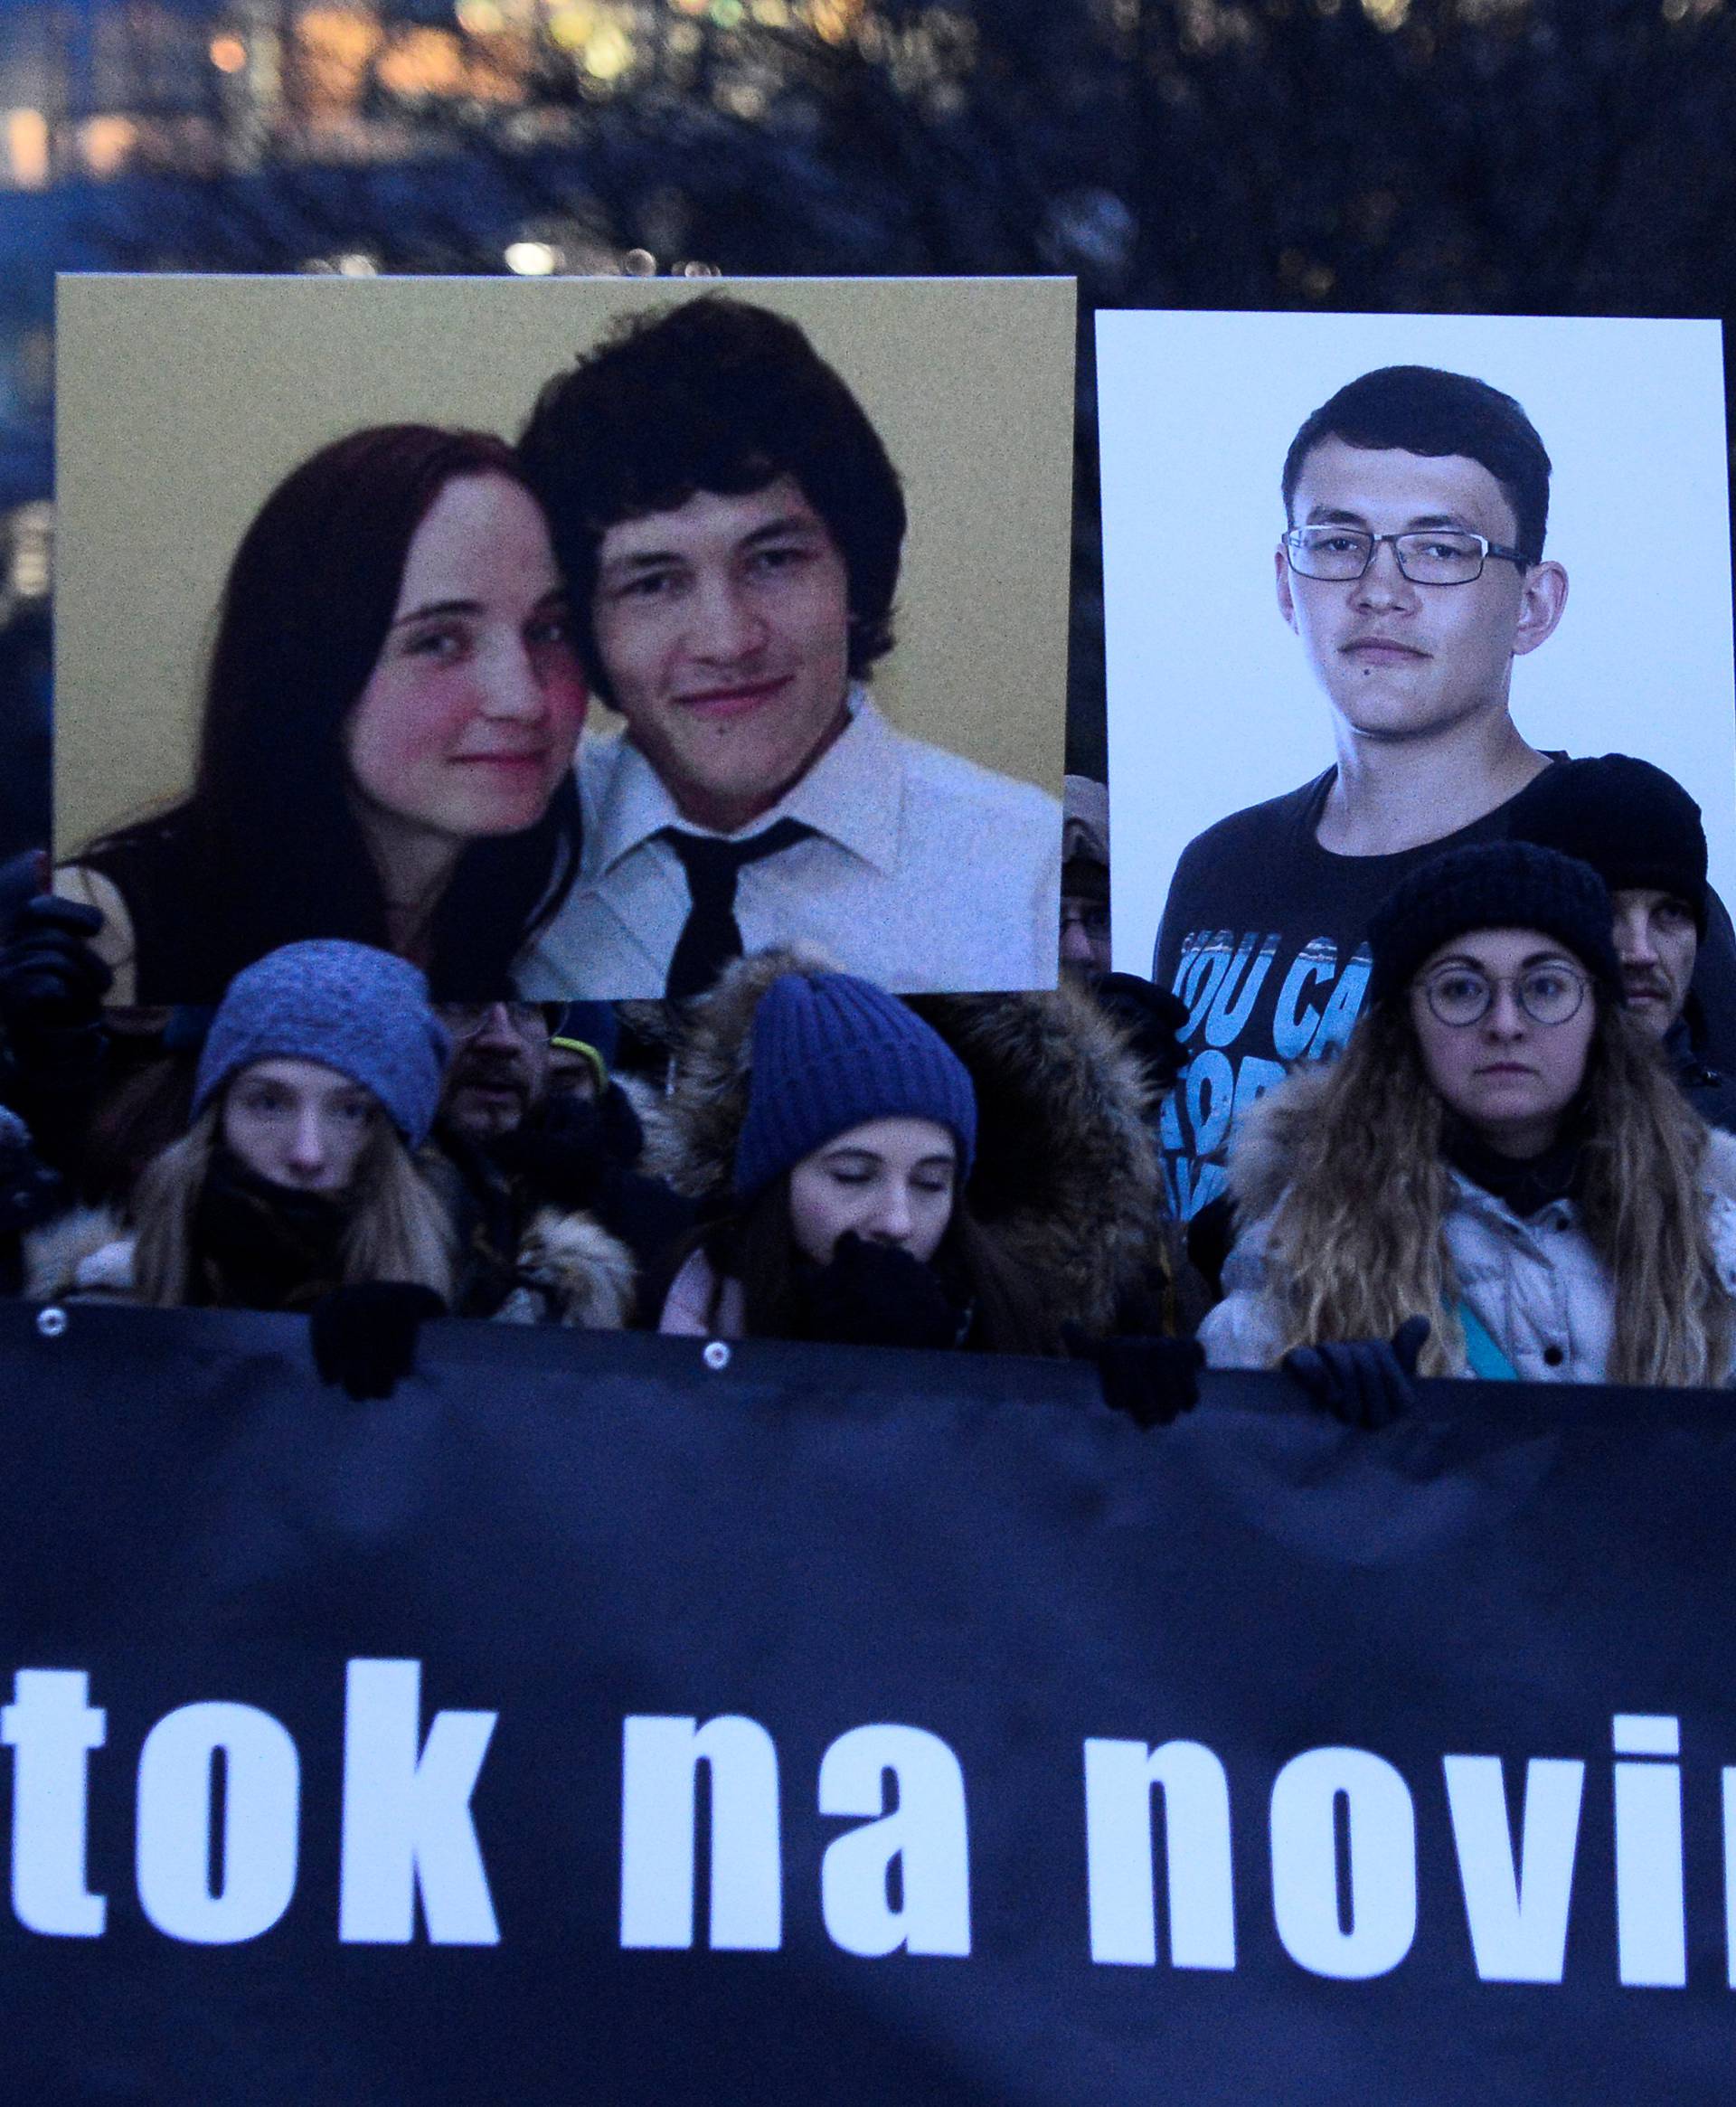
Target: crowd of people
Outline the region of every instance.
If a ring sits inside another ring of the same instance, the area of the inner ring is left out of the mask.
[[[213,636],[194,784],[176,805],[90,843],[54,875],[39,855],[0,868],[0,1292],[307,1314],[319,1368],[360,1395],[390,1392],[431,1318],[1081,1358],[1095,1364],[1108,1403],[1155,1425],[1194,1403],[1202,1365],[1277,1369],[1342,1419],[1375,1424],[1413,1401],[1417,1376],[1721,1386],[1736,1358],[1736,971],[1698,807],[1646,761],[1539,752],[1510,720],[1511,666],[1560,620],[1566,572],[1543,557],[1550,462],[1520,405],[1477,380],[1405,366],[1362,376],[1307,420],[1285,466],[1278,598],[1332,697],[1340,761],[1301,791],[1208,828],[1182,856],[1150,980],[1110,970],[1109,796],[1071,778],[1065,805],[891,730],[860,683],[889,645],[904,512],[897,477],[860,404],[791,322],[712,295],[626,329],[550,384],[519,443],[423,426],[372,427],[314,454],[265,503],[238,551]],[[587,991],[590,968],[656,923],[643,999],[533,1002],[527,994]],[[580,741],[593,694],[624,718],[617,741]]]
[[[1709,899],[1703,829],[1686,793],[1648,763],[1610,756],[1554,764],[1521,800],[1510,838],[1453,847],[1410,870],[1373,915],[1367,1002],[1337,1056],[1303,1063],[1255,1103],[1231,1139],[1229,1197],[1183,1231],[1165,1206],[1158,1149],[1161,1100],[1178,1072],[1184,1005],[1150,983],[1107,970],[1107,819],[1097,786],[1071,785],[1057,989],[902,998],[797,946],[750,952],[684,1002],[434,1004],[421,968],[382,947],[340,937],[288,942],[241,968],[211,1008],[114,1008],[97,906],[45,893],[41,857],[0,870],[0,1162],[4,1285],[27,1296],[307,1313],[320,1369],[360,1395],[386,1394],[414,1363],[421,1326],[432,1318],[1090,1358],[1109,1402],[1152,1425],[1194,1402],[1200,1365],[1278,1369],[1345,1421],[1377,1425],[1412,1402],[1418,1375],[1663,1385],[1722,1385],[1736,1356],[1736,1154],[1730,1089],[1695,1033],[1692,980]]]
[[[342,938],[293,941],[240,970],[211,1010],[106,1006],[111,970],[95,946],[97,908],[42,892],[13,907],[0,959],[11,1288],[42,1299],[102,1296],[148,1304],[307,1312],[320,1365],[352,1387],[387,1388],[410,1365],[420,1324],[431,1318],[1059,1355],[1114,1336],[1141,1337],[1184,1389],[1196,1359],[1181,1311],[1186,1263],[1160,1203],[1149,1075],[1130,1038],[1085,990],[903,999],[797,950],[749,954],[687,1005],[433,1004],[421,969],[381,948]]]

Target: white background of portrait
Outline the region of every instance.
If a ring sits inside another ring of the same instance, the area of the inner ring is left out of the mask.
[[[1303,784],[1335,761],[1328,704],[1275,604],[1273,552],[1285,524],[1278,482],[1297,428],[1345,382],[1386,364],[1423,364],[1471,373],[1515,396],[1536,426],[1553,465],[1546,553],[1566,565],[1571,591],[1561,626],[1541,648],[1514,664],[1513,718],[1530,744],[1583,756],[1622,751],[1661,765],[1687,787],[1704,812],[1712,882],[1727,902],[1736,897],[1736,682],[1732,664],[1728,476],[1720,326],[1715,321],[1218,313],[1103,312],[1097,331],[1105,567],[1114,952],[1118,968],[1147,974],[1169,881],[1186,842],[1219,817]],[[1153,561],[1156,522],[1179,517],[1210,559],[1183,573]]]
[[[1061,795],[1064,754],[1074,402],[1075,287],[1071,279],[828,280],[117,276],[65,276],[58,282],[55,846],[61,858],[101,828],[138,816],[187,787],[212,617],[236,544],[262,501],[290,468],[329,440],[365,424],[420,420],[475,426],[515,437],[540,388],[620,315],[717,290],[791,317],[856,392],[901,476],[910,515],[891,654],[873,671],[875,698],[901,728]],[[610,732],[619,720],[596,704],[585,736]]]

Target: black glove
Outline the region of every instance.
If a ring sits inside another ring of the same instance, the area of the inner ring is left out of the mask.
[[[869,1242],[850,1231],[837,1240],[830,1261],[814,1273],[807,1288],[808,1327],[806,1337],[824,1343],[936,1349],[951,1347],[958,1342],[963,1315],[952,1303],[934,1270],[899,1247]]]
[[[1182,1413],[1194,1408],[1199,1399],[1198,1376],[1205,1357],[1198,1339],[1122,1333],[1093,1341],[1075,1324],[1062,1327],[1062,1340],[1071,1356],[1096,1362],[1106,1405],[1130,1417],[1142,1430],[1170,1423]]]
[[[1392,1341],[1363,1339],[1294,1348],[1284,1356],[1281,1365],[1316,1403],[1346,1424],[1376,1431],[1417,1404],[1415,1380],[1419,1355],[1430,1329],[1428,1318],[1413,1316],[1401,1324]]]
[[[90,1030],[100,1025],[102,999],[112,983],[113,972],[90,947],[89,940],[101,928],[103,917],[96,908],[43,893],[33,897],[14,913],[5,944],[0,946],[0,1025],[13,1041]]]
[[[339,1385],[355,1401],[387,1398],[413,1366],[418,1337],[422,1322],[446,1315],[444,1299],[426,1286],[401,1282],[360,1282],[343,1285],[321,1298],[310,1313],[310,1334],[315,1364],[323,1383]]]
[[[0,865],[0,942],[9,936],[13,921],[28,901],[42,893],[52,878],[52,861],[46,849],[29,849],[14,855]]]
[[[35,1227],[57,1211],[62,1203],[63,1183],[58,1173],[43,1164],[33,1152],[29,1129],[14,1113],[0,1106],[0,1235],[10,1235]]]
[[[1097,981],[1095,992],[1099,1003],[1128,1034],[1157,1087],[1167,1090],[1178,1075],[1185,1054],[1176,1035],[1188,1017],[1188,1006],[1173,993],[1143,978],[1127,973],[1110,972]]]

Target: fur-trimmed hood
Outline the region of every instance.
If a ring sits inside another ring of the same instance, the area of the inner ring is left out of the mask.
[[[1736,1135],[1719,1128],[1712,1128],[1709,1146],[1700,1173],[1701,1189],[1710,1197],[1736,1208]]]
[[[555,1322],[570,1328],[623,1329],[630,1319],[637,1290],[637,1266],[632,1252],[590,1214],[544,1208],[533,1218],[517,1249],[517,1284],[497,1315],[505,1322]],[[25,1238],[24,1295],[31,1300],[97,1299],[137,1300],[134,1269],[136,1237],[117,1214],[103,1209],[78,1209],[33,1232]]]
[[[137,1300],[134,1271],[135,1238],[118,1214],[104,1208],[77,1208],[27,1233],[24,1246],[24,1264],[23,1295],[30,1300],[53,1301],[70,1299]]]
[[[1167,1261],[1161,1183],[1151,1125],[1151,1091],[1126,1037],[1087,995],[1065,986],[1053,992],[907,997],[959,1056],[971,1073],[978,1103],[977,1150],[968,1191],[973,1214],[1009,1255],[1045,1284],[1058,1313],[1099,1331],[1111,1324],[1119,1298]],[[692,1198],[716,1205],[726,1199],[749,1099],[752,1018],[758,1001],[785,972],[835,970],[834,961],[811,948],[794,947],[755,953],[731,967],[710,993],[693,1003],[673,1039],[671,1091],[646,1110],[646,1147],[643,1168]]]
[[[498,1320],[512,1322],[556,1322],[565,1327],[592,1329],[625,1329],[635,1305],[638,1272],[633,1252],[589,1213],[544,1207],[534,1214],[518,1244],[515,1287],[496,1314]]]

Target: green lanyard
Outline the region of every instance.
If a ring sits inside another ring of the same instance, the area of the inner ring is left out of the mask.
[[[1469,1304],[1462,1299],[1458,1305],[1458,1313],[1464,1334],[1470,1374],[1477,1378],[1514,1381],[1518,1380],[1517,1371]]]

